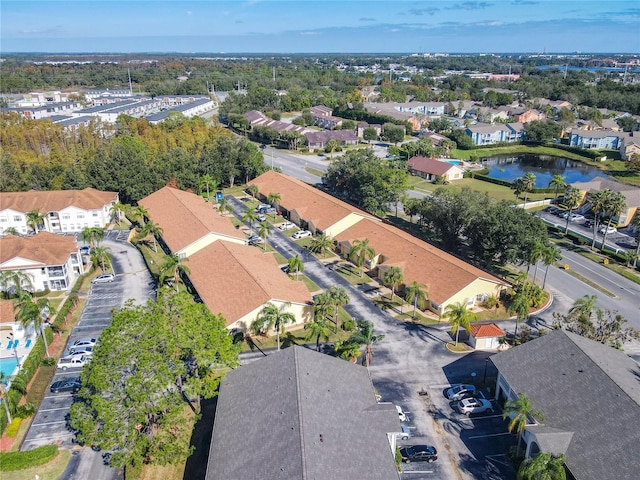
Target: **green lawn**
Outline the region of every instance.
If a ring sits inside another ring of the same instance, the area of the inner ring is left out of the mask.
[[[464,178],[451,183],[447,185],[437,185],[421,178],[412,176],[410,179],[410,185],[414,190],[432,193],[438,188],[442,188],[446,190],[459,191],[464,187],[468,187],[476,191],[487,192],[490,197],[499,200],[509,200],[514,201],[516,198],[513,190],[508,187],[476,179],[468,178]],[[528,194],[527,201],[535,201],[542,200],[546,198],[551,198],[552,194]],[[521,203],[524,201],[524,196],[521,195],[518,201]]]
[[[334,272],[337,273],[352,284],[357,285],[367,284],[371,282],[371,279],[365,273],[361,278],[360,274],[361,270],[357,267],[350,264],[342,263],[339,268],[334,269]]]

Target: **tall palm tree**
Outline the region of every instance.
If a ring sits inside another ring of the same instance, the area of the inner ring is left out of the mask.
[[[182,263],[189,260],[186,258],[181,258],[174,254],[172,254],[167,256],[165,262],[159,267],[159,280],[160,284],[166,284],[170,279],[178,292],[178,284],[181,280],[181,275],[184,274],[189,275],[191,272],[189,268]]]
[[[569,209],[565,227],[565,236],[568,232],[568,228],[570,220],[571,215],[574,209],[578,207],[582,200],[582,194],[578,188],[574,187],[568,187],[565,191],[563,203]]]
[[[137,205],[132,209],[132,213],[136,216],[137,221],[139,222],[142,227],[144,227],[145,222],[145,218],[148,218],[149,216],[148,210],[143,206],[141,205]]]
[[[47,298],[41,298],[35,301],[31,294],[23,290],[20,292],[19,296],[14,302],[14,310],[16,313],[16,318],[23,326],[26,329],[29,325],[33,324],[35,330],[41,334],[44,343],[46,356],[50,357],[48,350],[48,344],[44,330],[44,320],[43,316],[49,311],[49,303]]]
[[[15,288],[15,293],[19,294],[26,286],[29,291],[34,291],[33,276],[31,273],[27,273],[17,270],[7,270],[0,272],[0,286],[3,291],[9,291],[13,285]]]
[[[274,207],[275,211],[274,212],[274,222],[275,222],[277,214],[278,214],[278,206],[280,205],[281,199],[281,195],[278,193],[269,193],[267,201],[270,204]]]
[[[326,143],[325,150],[330,152],[330,159],[332,159],[332,155],[339,145],[338,140],[334,139],[331,139]]]
[[[253,184],[246,187],[245,191],[250,194],[252,198],[255,198],[258,192],[259,192],[259,188],[255,185],[254,186]]]
[[[365,346],[365,355],[362,362],[362,365],[368,367],[372,364],[373,356],[373,345],[384,339],[385,335],[375,335],[374,333],[373,322],[362,319],[357,321],[358,330],[349,338],[349,342],[360,344]]]
[[[637,243],[634,260],[634,267],[637,267],[637,261],[640,256],[640,211],[637,211],[632,221],[631,220],[631,225],[635,226],[636,230],[635,238]]]
[[[37,208],[26,213],[26,220],[27,226],[29,226],[34,232],[36,235],[39,231],[39,228],[44,228],[47,217],[47,214],[41,214]]]
[[[297,256],[291,257],[288,261],[288,268],[289,273],[294,272],[295,270],[296,278],[296,282],[299,278],[299,273],[304,271],[304,264],[302,260],[299,255],[295,255]]]
[[[112,222],[115,222],[118,226],[121,224],[122,216],[125,215],[126,217],[126,213],[130,207],[129,205],[118,202],[116,202],[111,205],[109,212]]]
[[[230,213],[233,211],[233,207],[231,205],[228,198],[223,196],[218,203],[217,209],[221,216],[226,216],[226,213]]]
[[[336,333],[340,327],[339,322],[339,308],[350,303],[350,298],[346,289],[342,286],[332,285],[325,292],[327,297],[328,303],[334,307],[334,322],[336,326]]]
[[[527,296],[524,291],[520,290],[514,293],[509,303],[508,310],[511,313],[516,313],[516,323],[514,333],[514,338],[517,338],[518,326],[518,322],[523,322],[527,320],[529,314],[530,304],[530,300]]]
[[[545,419],[543,413],[533,408],[531,401],[526,395],[519,393],[517,400],[507,401],[505,404],[503,412],[503,419],[511,418],[508,425],[509,432],[516,430],[519,436],[518,440],[516,457],[519,457],[520,440],[523,432],[527,424],[529,416],[538,418],[541,421]]]
[[[597,304],[597,295],[586,295],[574,301],[573,306],[569,309],[568,313],[570,317],[574,317],[579,319],[580,323],[586,323],[591,322],[594,312],[598,309]]]
[[[413,318],[416,318],[417,307],[424,308],[426,304],[428,297],[428,289],[427,285],[416,282],[418,281],[414,281],[406,287],[406,293],[405,297],[408,303],[413,303],[414,308]]]
[[[556,457],[548,453],[539,453],[536,457],[525,459],[521,464],[517,473],[517,480],[566,480],[566,470],[564,465],[566,458],[564,454]]]
[[[263,244],[263,251],[266,251],[267,242],[267,238],[270,233],[271,233],[272,229],[272,225],[265,221],[259,222],[258,235],[262,237],[264,241]]]
[[[294,323],[296,319],[294,314],[285,310],[291,306],[289,302],[282,304],[279,308],[274,304],[269,301],[263,308],[251,326],[252,331],[256,334],[266,334],[272,327],[275,330],[277,338],[277,350],[280,350],[280,336],[284,331],[286,325],[290,323]]]
[[[611,195],[611,191],[607,189],[593,193],[589,197],[589,202],[591,206],[591,209],[594,215],[593,232],[591,248],[595,248],[596,238],[597,232],[601,224],[605,214],[609,197]]]
[[[391,266],[384,272],[383,279],[384,284],[391,286],[391,299],[392,301],[396,289],[404,280],[403,272],[401,268],[397,266]]]
[[[103,239],[105,235],[104,229],[99,227],[89,227],[83,229],[80,233],[80,237],[83,242],[90,244],[92,248],[98,247],[100,243]]]
[[[626,199],[622,193],[616,192],[612,192],[608,197],[605,206],[605,214],[608,218],[606,226],[603,237],[603,243],[602,241],[601,251],[604,251],[604,249],[608,233],[608,230],[611,226],[613,219],[619,217],[626,207]]]
[[[244,222],[249,222],[251,232],[253,233],[253,229],[254,223],[257,219],[257,215],[255,211],[252,209],[248,208],[243,211],[243,215],[241,219]]]
[[[447,305],[445,314],[443,316],[449,319],[451,326],[451,335],[455,334],[455,345],[458,346],[459,331],[461,327],[468,332],[470,332],[471,322],[477,320],[477,315],[474,313],[468,310],[466,304],[457,303]]]
[[[308,341],[314,338],[316,339],[316,350],[320,352],[320,341],[322,338],[326,343],[329,339],[330,332],[327,321],[325,317],[321,315],[314,315],[314,318],[312,322],[305,324],[304,329],[307,333],[304,340]]]
[[[539,262],[543,259],[544,254],[544,250],[547,246],[545,244],[537,240],[531,247],[529,252],[528,259],[528,265],[527,270],[530,265],[535,265],[535,270],[534,274],[533,283],[535,283],[537,277],[538,267]]]
[[[554,203],[557,199],[559,190],[564,189],[566,186],[565,177],[559,174],[554,174],[548,185],[549,187],[553,187],[554,189]]]
[[[91,250],[90,257],[92,264],[94,268],[100,267],[103,273],[106,269],[111,267],[112,256],[109,252],[109,247],[96,247]]]
[[[532,172],[528,172],[522,177],[525,197],[524,200],[524,207],[526,210],[526,205],[528,198],[528,194],[534,189],[536,182],[536,176]]]
[[[355,259],[356,264],[360,269],[360,277],[363,277],[364,273],[364,264],[366,260],[372,261],[376,254],[375,250],[369,246],[369,239],[365,239],[361,240],[354,240],[353,244],[350,250],[348,255],[350,260],[354,261]]]
[[[312,238],[308,246],[309,251],[321,255],[326,258],[327,254],[332,253],[336,243],[333,238],[323,233],[323,234]]]
[[[210,202],[210,191],[216,189],[218,185],[217,181],[209,174],[206,174],[200,177],[199,185],[201,193],[205,191],[207,195],[207,202]]]
[[[543,251],[542,261],[546,266],[542,289],[544,289],[546,285],[546,281],[549,268],[554,262],[562,260],[562,255],[560,250],[555,244],[551,244],[546,245]]]
[[[145,224],[140,233],[140,236],[143,238],[151,234],[153,241],[154,246],[154,250],[157,254],[157,243],[156,238],[158,238],[162,235],[163,231],[162,227],[161,227],[152,220],[150,218]]]

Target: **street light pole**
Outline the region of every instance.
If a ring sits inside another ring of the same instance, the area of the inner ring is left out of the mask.
[[[483,379],[483,386],[487,385],[486,384],[487,369],[488,365],[489,357],[485,358],[485,365]]]

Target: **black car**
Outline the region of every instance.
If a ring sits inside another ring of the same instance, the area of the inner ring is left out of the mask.
[[[432,446],[422,445],[415,445],[411,446],[405,446],[400,448],[401,458],[402,456],[402,461],[406,463],[422,461],[431,462],[435,461],[438,457],[436,448]]]
[[[51,385],[50,390],[52,393],[67,392],[77,393],[81,386],[80,377],[69,377],[55,382]]]

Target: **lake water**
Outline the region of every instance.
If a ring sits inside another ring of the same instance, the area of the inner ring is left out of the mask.
[[[589,181],[598,176],[606,176],[602,171],[595,167],[576,161],[565,158],[540,155],[523,154],[519,155],[502,155],[480,158],[482,165],[489,169],[488,177],[512,181],[530,172],[536,176],[536,188],[546,188],[555,174],[564,175],[566,183],[583,182]]]

